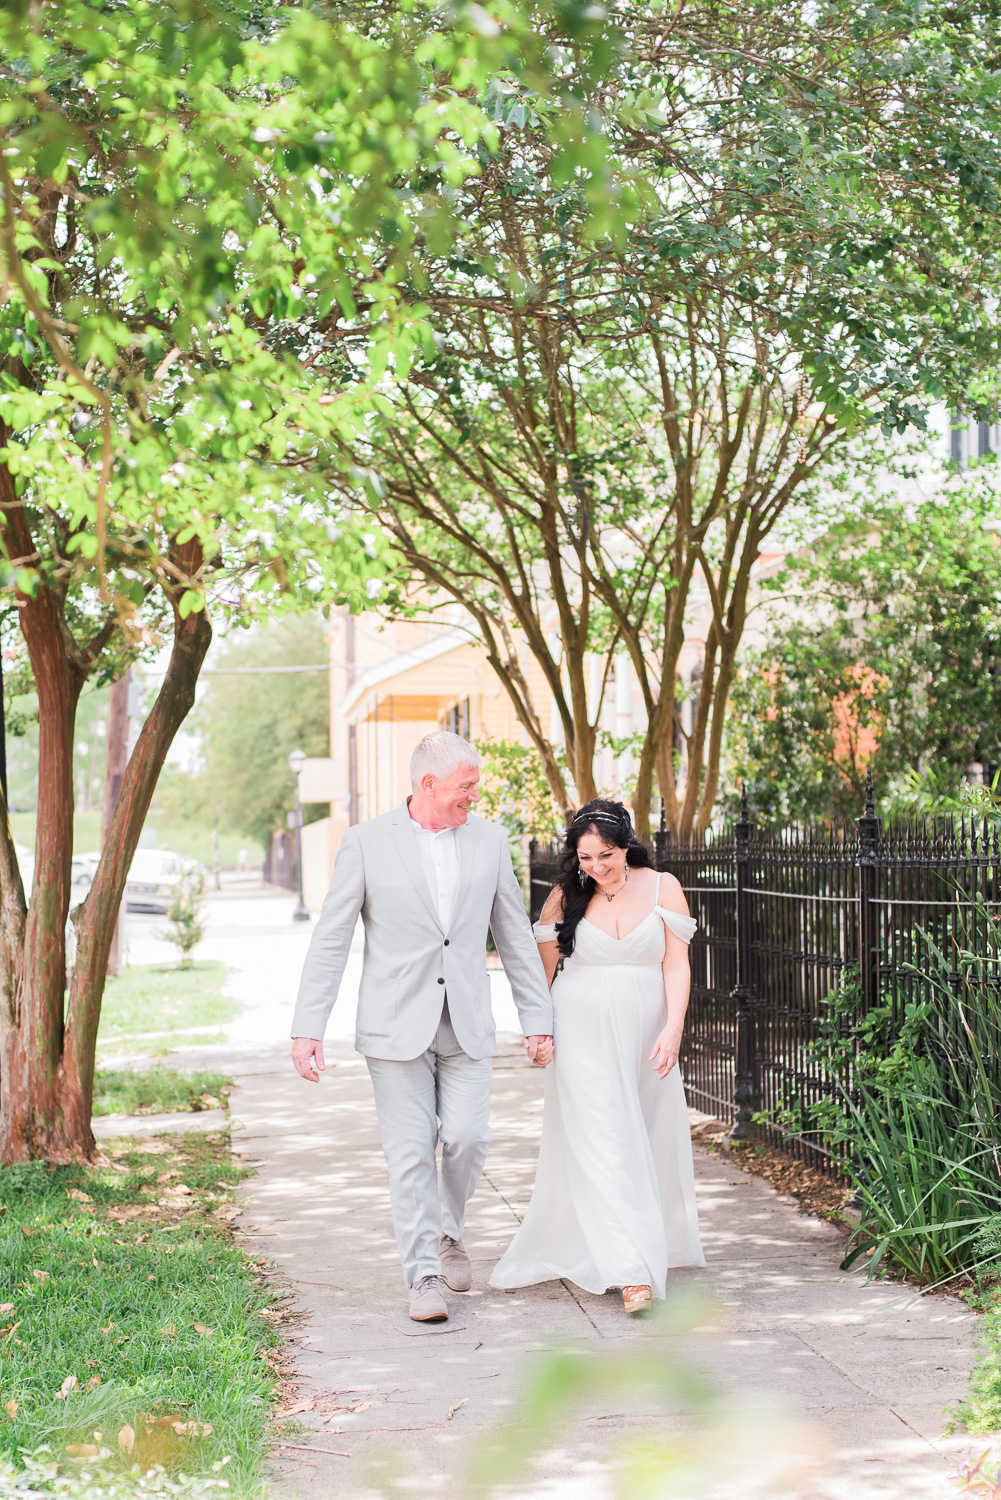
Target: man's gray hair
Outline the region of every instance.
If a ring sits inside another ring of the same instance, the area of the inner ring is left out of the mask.
[[[423,776],[431,774],[440,779],[446,778],[463,765],[480,767],[481,757],[473,745],[462,737],[449,731],[441,730],[426,735],[419,741],[412,754],[410,764],[411,781],[414,788],[418,787]]]

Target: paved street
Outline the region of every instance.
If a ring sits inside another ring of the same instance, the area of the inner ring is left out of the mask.
[[[613,1372],[589,1396],[576,1420],[504,1492],[524,1496],[610,1497],[626,1443],[663,1436],[686,1447],[677,1488],[627,1491],[700,1497],[784,1495],[809,1500],[854,1496],[877,1500],[948,1495],[948,1470],[968,1441],[942,1438],[947,1407],[962,1395],[976,1339],[976,1322],[961,1303],[943,1297],[916,1298],[900,1286],[873,1285],[839,1271],[841,1236],[721,1159],[698,1153],[697,1175],[708,1268],[675,1275],[675,1288],[700,1291],[715,1305],[686,1336],[672,1323],[627,1324],[615,1295],[590,1296],[559,1282],[511,1294],[486,1290],[488,1270],[510,1237],[530,1192],[540,1119],[542,1077],[524,1064],[511,1028],[510,999],[498,982],[497,1007],[506,1028],[494,1076],[493,1144],[483,1183],[471,1205],[467,1239],[474,1261],[474,1291],[451,1299],[450,1322],[427,1329],[410,1323],[391,1233],[385,1176],[365,1065],[353,1054],[350,994],[331,1026],[331,1067],[319,1087],[303,1084],[287,1064],[286,1026],[309,928],[291,923],[292,898],[250,892],[213,898],[208,936],[198,955],[227,961],[243,1010],[224,1048],[186,1050],[177,1062],[228,1066],[238,1078],[231,1112],[235,1150],[257,1170],[241,1189],[247,1248],[272,1260],[302,1315],[294,1339],[301,1411],[275,1458],[273,1492],[277,1498],[472,1493],[462,1476],[496,1422],[511,1420],[523,1382],[560,1349],[606,1358],[651,1353],[654,1372],[682,1373],[681,1390],[656,1395]],[[698,1418],[689,1399],[694,1377],[708,1377],[717,1408]],[[154,938],[133,927],[133,958],[153,953]],[[525,1440],[506,1435],[509,1455]]]

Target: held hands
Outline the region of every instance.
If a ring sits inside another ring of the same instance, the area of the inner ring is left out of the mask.
[[[293,1038],[291,1053],[292,1061],[297,1071],[304,1080],[318,1083],[320,1075],[325,1068],[325,1063],[322,1042],[318,1039],[302,1037]]]
[[[653,1064],[655,1070],[660,1078],[664,1079],[677,1064],[680,1050],[680,1038],[673,1033],[669,1027],[665,1028],[657,1037],[654,1049],[649,1059]]]
[[[543,1067],[547,1066],[552,1059],[554,1048],[553,1037],[549,1035],[530,1035],[525,1038],[526,1051],[529,1060],[534,1066]]]

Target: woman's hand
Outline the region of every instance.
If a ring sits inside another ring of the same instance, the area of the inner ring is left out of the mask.
[[[660,1078],[664,1079],[677,1064],[680,1050],[680,1038],[668,1025],[657,1037],[654,1049],[649,1059],[653,1064],[655,1070]]]
[[[540,1067],[546,1067],[552,1059],[554,1047],[553,1037],[549,1035],[530,1035],[525,1038],[526,1051],[530,1062],[534,1065]]]

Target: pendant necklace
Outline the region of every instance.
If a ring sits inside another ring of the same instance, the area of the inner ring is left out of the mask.
[[[629,867],[626,865],[623,884],[612,893],[603,892],[607,901],[612,902],[628,882],[629,874]]]

